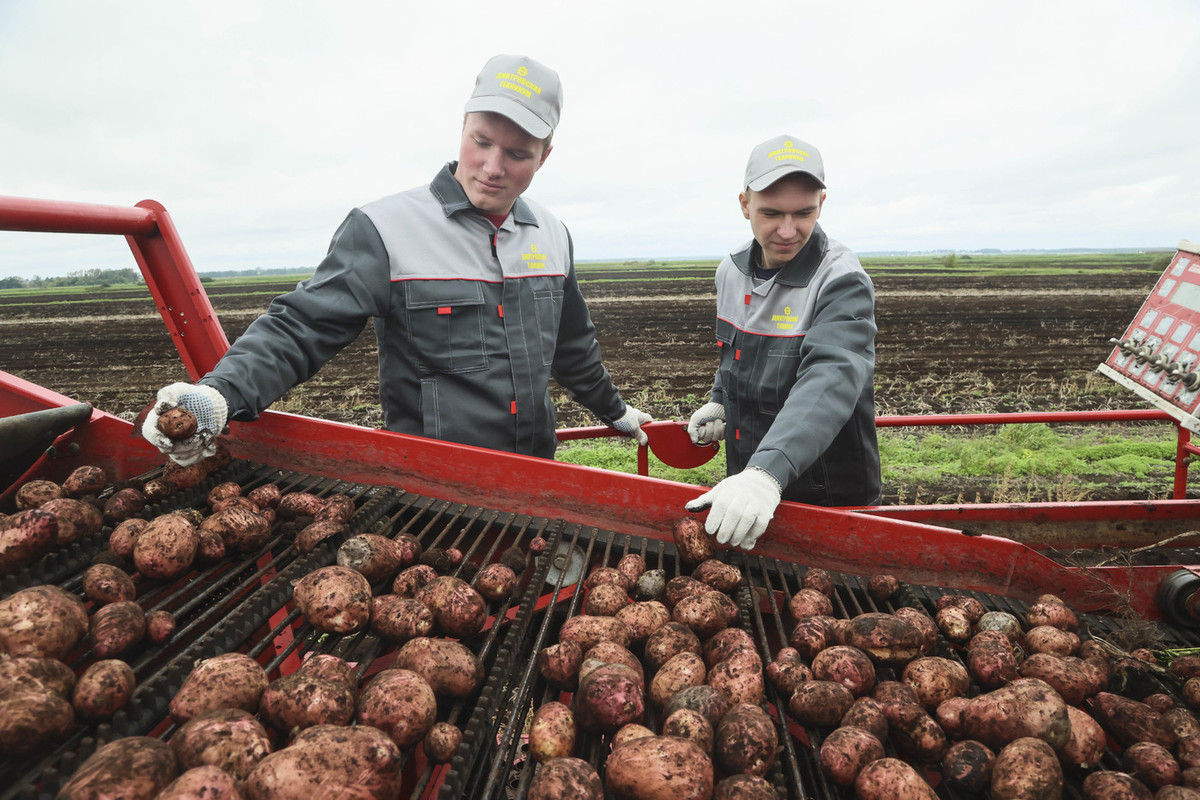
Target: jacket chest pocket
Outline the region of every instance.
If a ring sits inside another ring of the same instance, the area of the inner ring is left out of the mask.
[[[553,290],[548,289],[534,291],[533,296],[540,342],[543,367],[553,363],[557,345],[557,339],[564,295],[563,289]]]
[[[484,297],[481,285],[470,281],[408,281],[404,287],[408,334],[422,366],[432,372],[459,373],[483,370],[488,367],[483,328]]]
[[[769,344],[760,350],[757,366],[756,384],[759,409],[767,414],[778,414],[788,397],[792,387],[796,381],[802,355],[800,342],[789,343]]]

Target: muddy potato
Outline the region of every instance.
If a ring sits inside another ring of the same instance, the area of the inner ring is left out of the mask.
[[[436,694],[451,697],[466,697],[479,688],[484,679],[484,668],[480,657],[460,642],[427,637],[417,637],[403,644],[397,652],[394,664],[396,668],[408,669],[423,677]]]
[[[285,521],[295,519],[299,517],[307,517],[315,519],[318,513],[323,507],[325,501],[317,495],[307,492],[289,492],[281,496],[276,508],[280,519]]]
[[[706,666],[710,668],[738,652],[746,651],[757,654],[757,649],[751,636],[742,628],[730,627],[722,630],[705,640],[702,646],[702,653]]]
[[[146,615],[147,638],[152,642],[158,644],[164,643],[172,637],[176,629],[176,621],[174,615],[169,611],[160,609],[151,612]]]
[[[402,570],[396,577],[392,583],[392,593],[402,597],[409,597],[414,598],[419,590],[437,577],[436,571],[430,566],[423,564],[414,564]]]
[[[16,657],[0,656],[0,694],[17,689],[33,689],[53,692],[69,699],[76,681],[76,673],[59,659],[42,657]]]
[[[306,729],[288,746],[261,759],[247,777],[245,790],[249,800],[310,800],[327,797],[344,797],[359,800],[391,800],[400,792],[402,755],[400,749],[383,731],[368,725],[342,726],[321,726]]]
[[[643,721],[645,712],[645,690],[637,672],[624,664],[604,664],[581,676],[578,688],[574,695],[574,713],[579,729],[591,733],[613,733],[625,724]]]
[[[1169,786],[1164,786],[1155,793],[1154,800],[1200,800],[1200,793],[1194,789],[1179,785],[1173,785]]]
[[[8,755],[13,754],[19,755],[35,751],[45,746],[62,740],[75,721],[75,715],[71,703],[58,692],[47,689],[30,686],[15,688],[0,692],[0,754]]]
[[[162,479],[171,485],[174,490],[182,490],[192,488],[200,484],[207,476],[209,471],[202,461],[188,466],[181,466],[169,458],[164,465]]]
[[[921,654],[922,640],[920,632],[909,622],[890,614],[872,612],[858,615],[850,619],[843,629],[842,643],[863,650],[875,663],[894,666],[904,664]]]
[[[934,712],[934,717],[950,739],[957,740],[963,738],[961,713],[970,700],[966,697],[951,697],[938,704]]]
[[[20,590],[0,600],[0,652],[15,656],[30,656],[47,657],[62,660],[83,640],[89,630],[89,618],[84,603],[75,595],[53,585],[39,585]]]
[[[817,727],[831,728],[837,726],[856,698],[844,685],[830,681],[811,680],[801,684],[792,695],[788,702],[788,708],[796,719],[802,724]]]
[[[584,602],[584,614],[595,616],[616,616],[618,612],[630,603],[630,599],[626,591],[620,586],[610,583],[606,583],[595,586],[588,590]]]
[[[899,703],[889,708],[885,708],[892,740],[898,752],[923,764],[932,764],[941,760],[945,753],[949,743],[945,732],[925,708],[916,703]]]
[[[158,580],[172,580],[186,573],[192,566],[198,546],[197,528],[181,514],[169,513],[156,517],[138,533],[133,549],[133,561],[139,573],[148,578]]]
[[[672,619],[691,628],[701,640],[707,639],[735,622],[739,613],[736,605],[728,595],[714,590],[710,590],[702,594],[692,595],[681,600],[672,610]]]
[[[515,597],[518,587],[518,576],[512,568],[504,564],[498,563],[492,563],[483,567],[475,578],[475,587],[484,598],[493,602],[501,602],[510,600]]]
[[[429,607],[433,615],[436,628],[449,636],[460,638],[482,631],[487,618],[486,604],[482,595],[474,588],[460,578],[449,576],[438,576],[417,591],[415,598]]]
[[[117,491],[105,501],[103,509],[104,520],[109,524],[113,525],[138,514],[144,509],[146,501],[145,495],[137,489],[131,487],[127,487]]]
[[[14,499],[18,510],[23,510],[37,508],[52,500],[65,497],[66,494],[61,486],[53,481],[37,479],[22,484],[15,493]]]
[[[648,672],[655,672],[672,657],[682,652],[702,653],[702,647],[699,637],[687,626],[677,622],[668,622],[659,628],[647,638],[643,653]]]
[[[1074,654],[1079,648],[1081,643],[1077,634],[1048,625],[1043,625],[1032,628],[1025,635],[1025,648],[1032,653],[1047,653],[1060,656],[1066,656]]]
[[[1052,746],[1040,738],[1023,737],[1006,744],[998,753],[993,765],[990,789],[992,800],[1048,800],[1062,797],[1063,774],[1061,765]]]
[[[974,680],[985,690],[997,689],[1019,677],[1017,654],[1011,641],[1001,633],[993,631],[976,634],[968,645],[966,658],[968,671]]]
[[[957,644],[963,644],[971,638],[973,630],[971,621],[966,610],[960,607],[948,606],[937,611],[935,618],[935,623],[943,635],[951,642]]]
[[[944,701],[952,697],[965,697],[970,687],[970,677],[966,669],[959,661],[935,656],[925,656],[913,660],[906,665],[902,674],[902,681],[912,687],[919,703],[927,709],[934,709]]]
[[[271,524],[267,518],[253,509],[240,506],[233,506],[217,510],[201,523],[200,530],[216,534],[224,544],[228,551],[236,553],[253,553],[261,549],[271,539]]]
[[[834,589],[833,579],[829,572],[823,568],[811,567],[804,574],[801,583],[803,588],[811,589],[815,590],[828,597],[832,597]]]
[[[628,575],[614,567],[600,566],[591,570],[583,581],[584,588],[590,590],[600,585],[611,584],[618,586],[627,592],[632,589],[633,583],[629,579]]]
[[[85,596],[101,605],[121,601],[132,601],[136,596],[136,586],[128,573],[118,567],[108,564],[92,564],[82,574],[82,588]]]
[[[873,574],[868,579],[868,594],[878,603],[882,603],[886,601],[899,590],[900,581],[894,576],[889,574]]]
[[[345,527],[342,523],[332,520],[317,520],[303,527],[296,535],[294,544],[299,553],[310,553],[323,543],[341,535],[345,532]]]
[[[849,787],[853,785],[861,769],[869,763],[885,756],[883,745],[879,738],[865,729],[852,726],[841,726],[829,733],[819,747],[819,760],[823,771],[839,786]]]
[[[642,663],[630,650],[610,641],[601,641],[583,653],[583,664],[592,661],[599,663],[621,663],[633,669],[644,682],[644,671]]]
[[[544,763],[554,758],[567,757],[571,756],[574,750],[576,735],[574,715],[568,706],[558,701],[550,701],[539,706],[534,713],[529,732],[529,753],[538,763]]]
[[[889,722],[880,702],[870,697],[860,697],[855,699],[838,723],[838,727],[856,727],[865,730],[873,735],[881,742],[886,741],[889,729]]]
[[[154,800],[242,800],[243,796],[237,780],[231,775],[213,766],[200,766],[183,772],[158,795]]]
[[[538,768],[529,784],[527,800],[603,800],[605,794],[603,786],[597,773],[589,762],[574,757],[562,757],[549,760]]]
[[[67,544],[81,540],[99,533],[104,525],[102,513],[98,508],[90,503],[70,498],[57,498],[42,504],[40,510],[53,514],[57,520],[57,532],[55,540],[57,544]]]
[[[707,672],[703,659],[697,654],[690,652],[682,652],[671,658],[655,674],[650,683],[649,692],[651,701],[660,709],[666,706],[675,693],[682,689],[704,684]]]
[[[708,535],[703,522],[694,516],[676,520],[672,526],[672,533],[679,557],[682,563],[690,567],[694,567],[702,562],[715,556],[717,551],[717,545],[715,537]]]
[[[336,493],[326,498],[320,510],[318,510],[314,517],[317,521],[331,521],[345,525],[354,515],[356,508],[353,498],[341,493]]]
[[[102,468],[85,464],[73,470],[62,483],[62,488],[67,496],[77,498],[90,495],[97,496],[107,485],[107,476]]]
[[[990,748],[975,740],[963,740],[950,746],[943,757],[941,765],[942,776],[947,785],[960,792],[970,796],[980,796],[988,790],[996,756]]]
[[[1098,689],[1084,670],[1082,660],[1070,657],[1064,658],[1046,653],[1034,653],[1026,658],[1018,667],[1019,675],[1028,678],[1038,678],[1050,684],[1063,698],[1068,705],[1081,705],[1085,699]]]
[[[39,509],[29,509],[13,515],[0,523],[0,574],[11,574],[35,561],[51,549],[56,542],[58,526],[58,519],[53,513]]]
[[[227,481],[219,484],[210,489],[206,498],[209,505],[212,506],[225,499],[242,496],[242,488],[238,483],[231,481]]]
[[[813,678],[811,669],[800,656],[796,648],[786,647],[777,652],[775,659],[766,665],[765,670],[766,677],[779,691],[785,697],[789,697],[798,685],[802,682]]]
[[[789,602],[789,610],[793,619],[799,621],[805,618],[815,616],[832,616],[833,612],[832,602],[827,595],[815,589],[809,588],[802,588],[793,595]]]
[[[277,484],[269,483],[253,488],[245,494],[254,504],[260,508],[277,508],[280,502],[282,494]]]
[[[435,764],[441,764],[448,763],[457,751],[463,739],[462,731],[456,726],[447,722],[436,722],[427,733],[422,742],[423,749],[428,760]]]
[[[814,679],[840,683],[848,688],[855,697],[867,695],[874,686],[876,678],[875,669],[871,661],[864,652],[855,647],[844,645],[835,645],[820,652],[812,659],[811,668]]]
[[[664,718],[662,725],[662,736],[674,736],[694,741],[705,753],[712,753],[714,740],[714,732],[713,727],[706,717],[699,711],[687,708],[680,708]]]
[[[1082,794],[1085,800],[1151,800],[1153,795],[1147,787],[1128,774],[1109,770],[1101,770],[1087,775],[1081,784]]]
[[[108,719],[129,701],[136,686],[136,679],[133,670],[126,662],[116,659],[105,659],[91,663],[76,681],[71,698],[73,708],[79,718],[91,721]]]
[[[1121,753],[1121,763],[1124,770],[1153,790],[1163,786],[1178,783],[1181,776],[1181,768],[1169,749],[1152,742],[1139,742],[1128,747]]]
[[[668,717],[677,711],[683,709],[689,709],[694,710],[702,714],[714,729],[724,715],[730,708],[730,704],[720,692],[708,685],[683,688],[674,694],[662,711],[663,717]]]
[[[169,713],[176,722],[182,723],[208,711],[223,708],[238,708],[252,712],[257,711],[260,699],[269,682],[265,670],[256,660],[247,655],[239,653],[225,653],[197,662],[169,704]]]
[[[541,674],[551,686],[559,689],[572,690],[576,687],[578,673],[583,660],[583,652],[577,642],[567,641],[545,647],[538,653],[538,667]]]
[[[206,765],[215,767],[233,776],[240,781],[245,779],[258,761],[271,752],[271,740],[265,728],[253,714],[242,709],[220,708],[197,715],[179,727],[171,737],[169,743],[182,770],[187,770]]]
[[[347,725],[354,717],[356,706],[355,684],[326,678],[301,669],[272,681],[262,693],[259,704],[259,712],[262,719],[275,730],[291,738],[296,731],[322,724]]]
[[[615,613],[615,618],[626,624],[629,628],[631,633],[631,644],[643,642],[660,627],[671,621],[671,612],[665,605],[656,600],[630,602]]]
[[[628,648],[632,641],[632,632],[627,625],[614,617],[586,615],[577,615],[566,620],[560,628],[559,641],[574,641],[584,652],[602,640],[612,641],[624,647]]]
[[[778,739],[776,728],[769,715],[758,705],[743,703],[732,706],[716,726],[713,745],[716,764],[724,775],[747,774],[764,776],[775,762]]]
[[[792,629],[788,639],[789,646],[798,652],[803,659],[810,660],[818,653],[831,644],[831,628],[824,620],[829,619],[822,616],[814,616],[799,620]]]
[[[1168,748],[1175,746],[1176,736],[1173,730],[1165,723],[1161,714],[1143,703],[1110,692],[1098,692],[1092,700],[1092,715],[1118,743],[1127,746],[1140,742],[1153,742]]]
[[[150,521],[139,518],[131,518],[118,523],[113,529],[109,537],[109,548],[123,557],[128,559],[132,559],[134,544],[139,533],[148,525]]]
[[[762,777],[744,774],[731,776],[720,780],[714,786],[712,798],[716,800],[779,800],[779,796],[774,785]]]
[[[937,800],[937,795],[920,774],[910,764],[895,758],[885,757],[869,763],[863,767],[855,781],[854,788],[857,800]]]
[[[635,553],[625,553],[618,562],[616,569],[624,575],[629,582],[628,590],[632,591],[638,580],[645,572],[647,567],[645,559],[642,555]]]
[[[939,596],[935,604],[935,609],[939,611],[948,607],[962,608],[973,626],[986,612],[986,607],[977,599],[966,595],[950,594]]]
[[[896,609],[893,615],[909,623],[917,630],[921,640],[920,654],[925,655],[933,655],[936,649],[940,633],[934,620],[922,611],[915,608],[904,606]]]
[[[370,618],[372,594],[370,584],[362,574],[349,568],[333,565],[314,570],[294,585],[293,596],[306,621],[322,631],[343,634],[357,632],[367,625]]]
[[[1061,696],[1046,682],[1035,678],[1018,678],[1005,686],[973,698],[963,710],[961,716],[963,732],[967,738],[976,739],[993,748],[1003,747],[1010,742],[1023,738],[1037,738],[1048,742],[1053,749],[1061,748],[1070,737],[1070,723],[1066,705]]]
[[[652,736],[635,739],[614,750],[608,757],[606,765],[606,785],[617,800],[708,800],[712,795],[714,780],[713,764],[709,756],[691,740],[666,736]]]
[[[665,570],[661,569],[652,569],[642,573],[636,581],[633,592],[634,599],[639,601],[658,600],[664,596],[667,580]]]
[[[707,684],[718,690],[730,704],[744,703],[757,704],[762,701],[765,690],[764,670],[761,659],[756,653],[741,651],[718,663],[709,671],[706,680]]]
[[[1162,720],[1180,741],[1186,737],[1200,735],[1200,721],[1191,710],[1181,707],[1175,707],[1162,712]]]
[[[399,748],[406,749],[421,741],[436,722],[437,702],[434,690],[422,676],[408,669],[396,668],[380,671],[365,684],[358,699],[355,717],[360,725],[368,725],[384,731]]]
[[[428,636],[432,633],[434,626],[433,614],[426,605],[413,598],[406,598],[393,594],[384,594],[372,598],[369,625],[371,629],[387,642],[402,643],[416,637]]]
[[[92,614],[89,633],[93,654],[100,659],[109,659],[125,653],[137,645],[145,638],[147,628],[145,611],[135,601],[118,601],[100,607]]]
[[[161,740],[144,736],[132,736],[117,739],[101,747],[85,760],[58,792],[57,800],[99,800],[118,797],[124,800],[153,800],[179,775],[175,757],[169,745]]]
[[[708,585],[715,590],[726,593],[731,593],[740,585],[742,578],[741,570],[735,566],[720,561],[716,559],[707,559],[696,566],[692,572],[692,577]]]
[[[678,576],[668,580],[665,585],[662,600],[669,609],[673,609],[680,601],[689,596],[706,593],[713,590],[708,585],[689,576]]]

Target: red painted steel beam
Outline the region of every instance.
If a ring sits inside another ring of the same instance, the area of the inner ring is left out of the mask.
[[[133,235],[152,235],[156,229],[156,221],[152,210],[142,208],[32,199],[7,196],[0,196],[0,230],[43,232]]]
[[[897,415],[879,416],[876,420],[877,427],[979,425],[1034,423],[1081,423],[1094,424],[1106,422],[1153,421],[1175,422],[1174,418],[1164,411],[1153,409],[1133,409],[1129,410],[1107,410],[1044,412],[1024,412],[915,415],[903,416]]]

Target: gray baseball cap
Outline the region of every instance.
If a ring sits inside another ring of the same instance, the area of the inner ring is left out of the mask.
[[[814,146],[788,135],[781,135],[760,144],[753,149],[747,164],[745,176],[745,187],[754,191],[761,191],[785,176],[794,173],[804,173],[814,178],[825,188],[824,168],[820,153]]]
[[[562,103],[561,81],[555,71],[528,57],[515,55],[497,55],[490,59],[479,74],[472,94],[465,107],[466,112],[494,112],[509,118],[535,138],[546,139],[558,124]]]

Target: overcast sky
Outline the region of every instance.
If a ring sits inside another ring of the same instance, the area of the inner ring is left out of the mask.
[[[786,132],[820,148],[830,189],[821,222],[830,235],[862,253],[882,250],[1159,247],[1200,239],[1200,4],[1194,0],[947,2],[809,2],[608,0],[596,3],[405,2],[0,0],[0,195],[125,205],[152,198],[168,208],[197,270],[314,266],[346,213],[356,205],[424,183],[457,154],[462,108],[483,63],[495,53],[525,53],[558,70],[566,101],[552,154],[528,190],[571,228],[579,259],[721,256],[750,238],[737,204],[746,157],[758,142]],[[78,269],[135,266],[123,238],[0,232],[0,276],[59,275]]]

